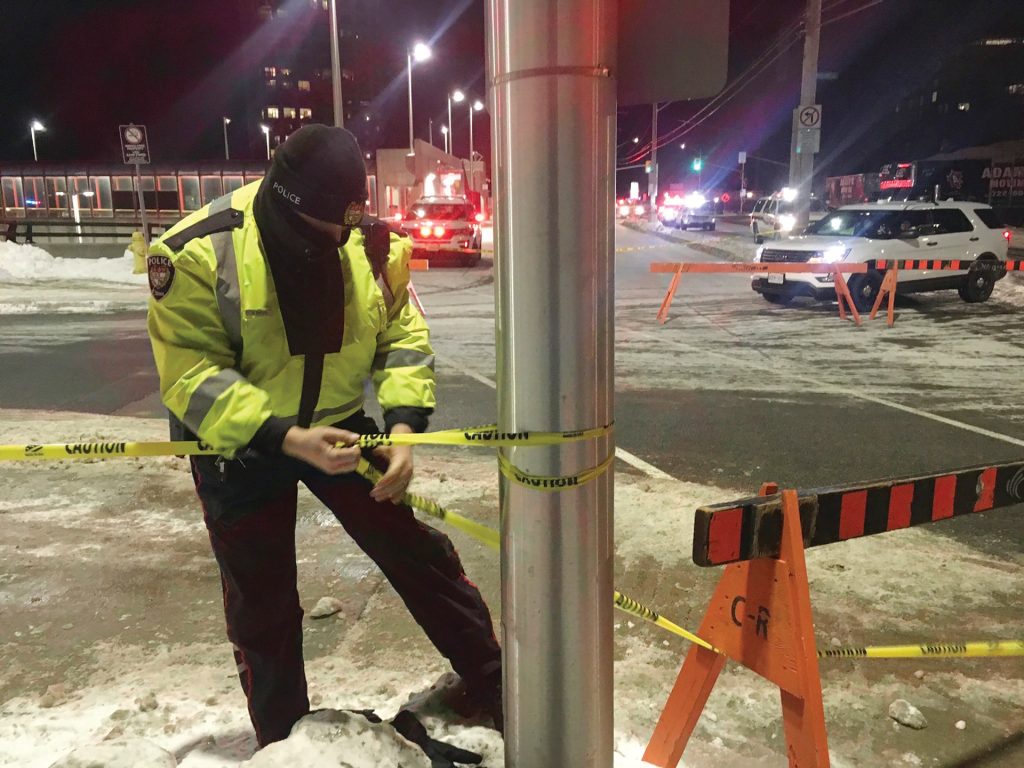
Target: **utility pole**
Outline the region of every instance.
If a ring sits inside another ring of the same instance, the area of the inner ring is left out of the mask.
[[[789,173],[789,186],[797,191],[794,214],[796,218],[794,233],[801,231],[808,224],[811,186],[814,167],[814,154],[817,150],[816,140],[820,129],[820,111],[812,125],[800,109],[815,105],[821,22],[822,0],[807,0],[805,20],[805,35],[799,107],[794,113],[791,143],[791,153]]]
[[[657,101],[652,106],[652,140],[651,163],[650,177],[648,186],[649,192],[649,215],[651,222],[657,221],[657,202],[659,181],[658,170],[657,152],[658,148],[658,117],[659,107]]]
[[[613,417],[614,367],[614,237],[612,213],[616,127],[616,0],[487,0],[487,53],[495,196],[497,397],[499,430],[576,430],[608,424]],[[502,476],[500,484],[502,607],[505,713],[505,763],[508,768],[611,768],[613,747],[612,606],[613,476],[611,466],[592,480],[553,491],[538,490]],[[518,470],[536,476],[568,476],[600,465],[615,453],[611,434],[590,440],[547,446],[502,449],[502,458]]]
[[[337,0],[330,0],[329,7],[329,21],[331,29],[331,46],[332,80],[334,124],[337,127],[344,127],[342,93],[342,78],[340,58],[339,36],[340,32],[338,24]]]

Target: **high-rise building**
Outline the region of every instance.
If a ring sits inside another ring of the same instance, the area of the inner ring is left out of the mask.
[[[333,99],[331,68],[329,0],[263,0],[249,7],[260,21],[262,37],[268,41],[261,51],[259,65],[250,93],[249,124],[256,154],[265,149],[265,137],[258,126],[268,126],[271,151],[302,125],[311,122],[333,124]],[[369,19],[372,0],[347,0],[338,3],[341,53],[343,111],[345,126],[355,134],[366,152],[375,151],[380,128],[369,107],[374,93],[379,92],[379,67],[368,66],[368,47],[364,30]]]

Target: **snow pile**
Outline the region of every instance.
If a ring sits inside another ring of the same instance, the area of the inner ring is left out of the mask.
[[[146,275],[133,275],[133,256],[129,251],[119,258],[56,258],[38,246],[0,241],[0,283],[66,280],[80,280],[144,285],[148,282]]]

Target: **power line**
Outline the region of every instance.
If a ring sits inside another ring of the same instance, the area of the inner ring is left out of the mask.
[[[663,137],[658,137],[657,145],[659,148],[682,137],[705,122],[736,96],[762,72],[791,47],[801,36],[796,34],[787,41],[785,36],[798,33],[804,22],[803,16],[782,32],[773,44],[742,74],[706,105],[696,113]],[[882,3],[885,0],[872,0],[862,6],[847,11],[822,22],[823,26],[842,20]],[[653,141],[646,144],[632,156],[626,162],[633,162],[652,150]],[[833,10],[851,0],[834,0],[822,10]],[[784,42],[786,44],[766,61],[763,60]]]

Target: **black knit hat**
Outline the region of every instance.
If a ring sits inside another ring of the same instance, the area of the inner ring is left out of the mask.
[[[296,211],[324,221],[351,226],[357,226],[363,217],[367,195],[367,177],[361,151],[354,135],[342,128],[316,124],[308,124],[295,131],[277,148],[273,161],[264,181],[264,188],[270,199]]]

